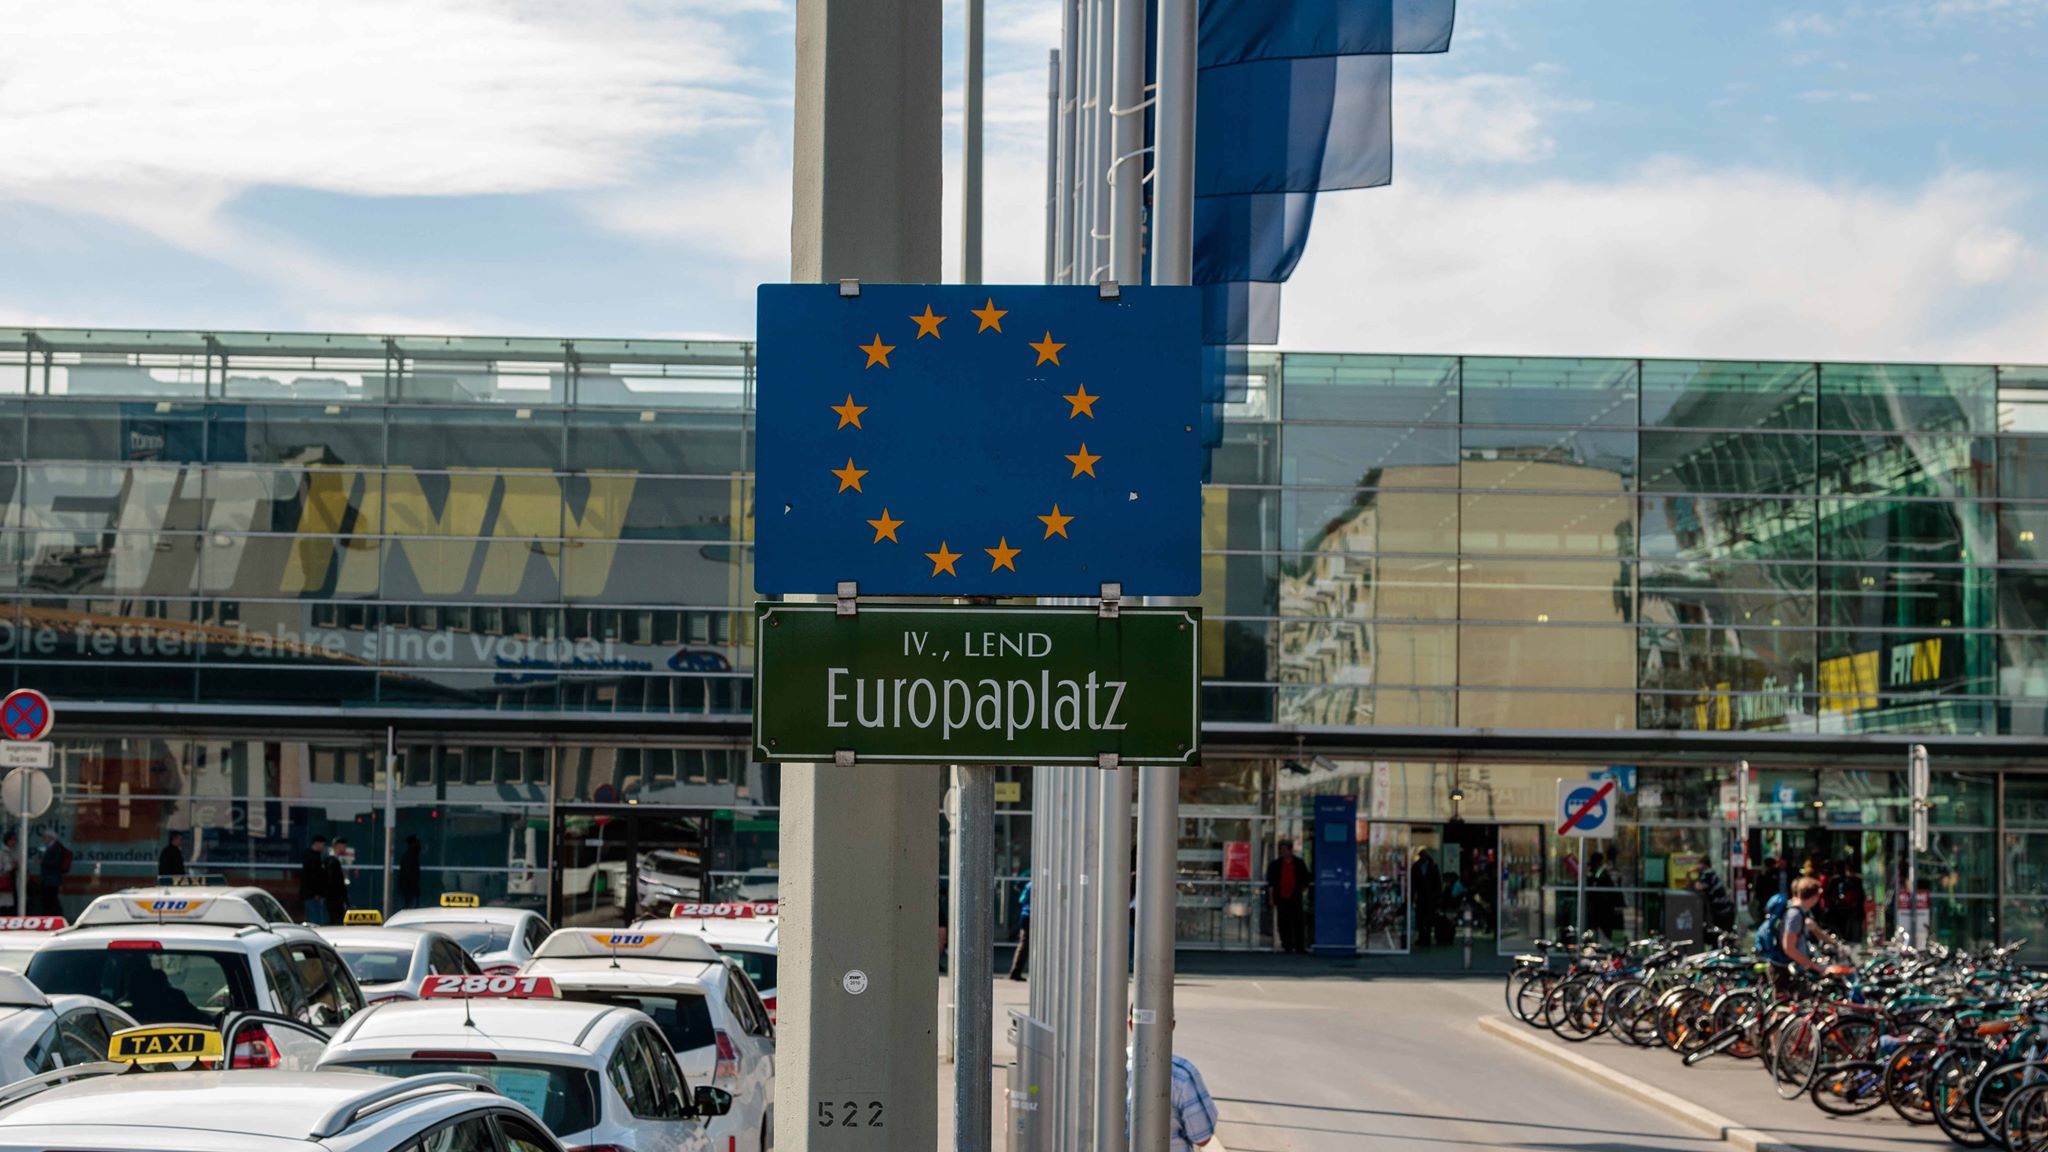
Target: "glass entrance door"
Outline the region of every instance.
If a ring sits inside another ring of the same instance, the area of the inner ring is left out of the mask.
[[[1542,825],[1504,825],[1499,828],[1499,887],[1497,907],[1498,921],[1498,953],[1504,955],[1532,950],[1542,929]]]
[[[1377,823],[1369,825],[1367,837],[1359,843],[1358,880],[1360,895],[1357,947],[1361,953],[1407,955],[1411,948],[1412,922],[1409,895],[1410,839],[1408,826]]]
[[[613,809],[568,809],[558,812],[552,904],[558,925],[615,928],[637,919],[667,916],[674,902],[701,899],[705,892],[706,821],[695,815]]]

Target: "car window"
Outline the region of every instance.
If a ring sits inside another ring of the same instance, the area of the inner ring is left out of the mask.
[[[529,952],[536,951],[552,931],[545,921],[536,917],[526,921],[524,938],[526,947]]]
[[[404,1146],[403,1152],[497,1152],[494,1133],[488,1115],[474,1115],[433,1130],[412,1143]]]
[[[296,1016],[304,1006],[303,990],[299,984],[295,966],[286,948],[279,946],[268,949],[260,955],[260,963],[267,983],[276,1001],[276,1010],[280,1015]]]
[[[435,974],[467,974],[474,971],[473,964],[468,963],[465,955],[448,940],[437,939],[430,942],[429,951],[429,971]]]
[[[778,958],[776,954],[735,949],[722,950],[723,955],[737,963],[745,972],[756,989],[777,987]]]
[[[24,1059],[33,1074],[40,1074],[53,1071],[64,1065],[58,1053],[58,1030],[56,1021],[52,1020],[45,1027],[34,1043],[30,1046]]]
[[[510,1152],[555,1152],[557,1144],[538,1132],[525,1119],[506,1113],[498,1113],[495,1117],[506,1148]]]
[[[402,982],[409,978],[414,955],[413,951],[341,945],[336,950],[359,981],[374,984]]]
[[[641,1049],[652,1070],[661,1105],[661,1119],[680,1120],[686,1118],[683,1109],[687,1096],[685,1085],[672,1052],[656,1030],[640,1026],[633,1031],[634,1041]]]
[[[289,946],[295,972],[304,991],[304,1010],[293,1014],[311,1021],[316,1007],[323,1010],[328,1022],[339,1022],[362,1007],[360,994],[340,958],[326,948],[303,941]]]
[[[234,953],[135,948],[129,949],[44,949],[32,963],[27,977],[48,995],[77,994],[93,996],[117,1006],[143,1025],[182,1023],[214,1025],[229,1008],[247,1009],[256,1007],[243,955]]]
[[[69,1013],[59,1023],[58,1046],[64,1066],[107,1060],[110,1035],[98,1011],[91,1008],[82,1008]]]
[[[737,985],[754,1022],[747,1028],[749,1032],[758,1036],[772,1036],[773,1028],[771,1017],[753,982],[744,971],[734,971],[731,978],[733,983]]]
[[[635,1034],[629,1033],[607,1063],[607,1077],[634,1117],[645,1119],[660,1119],[661,1104],[658,1098],[659,1091],[645,1047],[639,1043]]]
[[[401,1078],[420,1075],[449,1072],[477,1075],[490,1082],[500,1094],[531,1109],[551,1131],[563,1135],[581,1132],[595,1126],[600,1119],[597,1074],[581,1068],[494,1060],[482,1063],[441,1060],[378,1060],[350,1062],[347,1066]]]
[[[406,927],[427,928],[444,933],[472,955],[481,955],[507,950],[513,938],[514,928],[507,925],[465,921],[409,923]]]
[[[728,967],[724,990],[727,1009],[740,1029],[750,1035],[758,1035],[765,1024],[765,1019],[757,1020],[753,1010],[740,986],[744,975]]]
[[[258,893],[250,894],[249,902],[253,910],[268,923],[277,923],[290,924],[295,922],[288,912],[276,898],[267,893]]]
[[[696,992],[639,992],[619,990],[565,988],[560,991],[564,999],[581,1002],[619,1005],[636,1009],[653,1019],[673,1048],[680,1053],[715,1045],[715,1029],[706,997]]]

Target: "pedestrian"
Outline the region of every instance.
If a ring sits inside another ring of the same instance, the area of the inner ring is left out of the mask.
[[[1294,855],[1292,839],[1282,838],[1277,845],[1277,855],[1266,871],[1266,893],[1268,905],[1274,910],[1281,951],[1292,954],[1305,954],[1303,902],[1309,885],[1310,877],[1305,862]]]
[[[25,902],[19,899],[16,889],[21,858],[18,837],[14,831],[8,831],[0,839],[0,871],[0,895],[0,905],[13,915],[25,915]]]
[[[1701,896],[1704,902],[1707,921],[1718,932],[1725,933],[1733,931],[1736,910],[1733,899],[1712,865],[1703,865],[1695,876],[1693,887]]]
[[[397,895],[402,907],[407,908],[417,907],[420,899],[422,878],[421,856],[423,847],[417,835],[408,835],[398,866],[396,878]]]
[[[1176,1053],[1172,1057],[1172,1074],[1168,1139],[1168,1152],[1188,1152],[1209,1145],[1214,1138],[1218,1115],[1216,1106],[1198,1069],[1186,1058]],[[1134,1074],[1132,1068],[1132,1050],[1127,1047],[1127,1089],[1126,1098],[1127,1140],[1134,1093]],[[1127,1019],[1127,1028],[1135,1027]]]
[[[1770,966],[1772,985],[1780,999],[1788,999],[1794,994],[1793,969],[1802,969],[1817,973],[1824,971],[1824,967],[1813,955],[1813,942],[1818,939],[1837,945],[1840,941],[1820,925],[1813,914],[1821,898],[1821,882],[1813,876],[1802,876],[1792,883],[1790,898],[1780,912],[1768,918],[1759,931],[1759,949]]]
[[[1824,899],[1832,917],[1832,930],[1841,938],[1854,941],[1864,938],[1867,909],[1867,895],[1859,869],[1852,858],[1845,857],[1838,862],[1826,885]]]
[[[60,916],[64,914],[61,901],[64,877],[70,872],[73,862],[72,852],[59,839],[54,829],[46,827],[41,832],[43,843],[39,872],[40,885],[32,909],[33,914]]]
[[[349,855],[347,841],[338,835],[333,840],[323,863],[324,884],[323,893],[327,901],[328,913],[336,923],[341,922],[350,907],[346,870],[343,862]]]
[[[1591,868],[1588,874],[1588,925],[1602,940],[1609,940],[1625,928],[1625,906],[1621,893],[1614,891],[1615,881],[1608,858],[1604,853],[1595,853],[1591,859]]]
[[[326,885],[325,865],[327,842],[325,836],[315,835],[310,840],[308,849],[302,858],[299,883],[299,898],[305,923],[316,926],[329,924]]]
[[[1031,906],[1031,881],[1027,873],[1018,901],[1019,921],[1016,946],[1008,975],[1011,981],[1024,981],[1028,970]]]
[[[1413,925],[1419,937],[1418,943],[1427,946],[1436,943],[1437,929],[1436,923],[1438,907],[1443,885],[1442,873],[1429,849],[1423,848],[1416,851],[1410,878],[1410,898],[1413,908]]]
[[[167,836],[167,841],[159,856],[156,869],[158,877],[181,877],[186,875],[186,866],[182,843],[183,833],[177,830],[171,830]]]

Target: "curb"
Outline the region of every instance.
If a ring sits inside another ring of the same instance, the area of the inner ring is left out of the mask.
[[[1543,1057],[1601,1085],[1672,1116],[1696,1130],[1723,1141],[1744,1152],[1807,1152],[1802,1146],[1771,1133],[1754,1129],[1627,1075],[1545,1039],[1539,1032],[1519,1022],[1486,1015],[1475,1022],[1482,1031]]]

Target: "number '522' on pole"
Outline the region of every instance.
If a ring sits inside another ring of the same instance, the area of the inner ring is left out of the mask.
[[[1199,609],[1125,607],[1108,616],[1095,608],[976,608],[863,605],[855,615],[839,615],[832,604],[757,604],[754,753],[763,761],[831,761],[1037,763],[1193,763],[1199,758]]]

